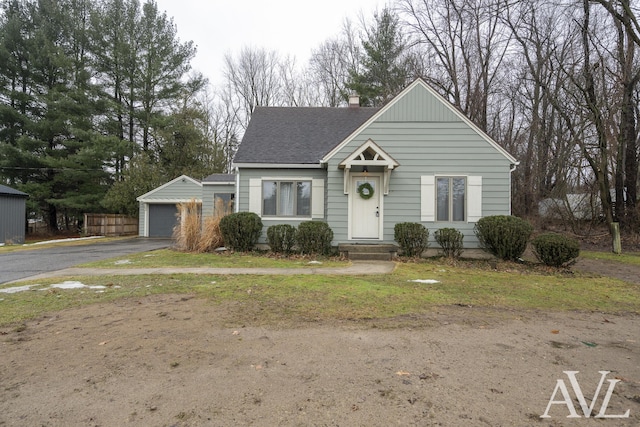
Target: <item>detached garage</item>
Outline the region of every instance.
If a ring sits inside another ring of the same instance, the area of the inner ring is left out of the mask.
[[[194,200],[200,204],[203,216],[207,216],[216,213],[216,206],[220,206],[219,200],[227,211],[232,210],[235,197],[235,174],[212,174],[201,182],[185,175],[179,177],[137,198],[139,205],[139,235],[145,237],[171,237],[175,226],[178,221],[177,215],[178,211],[177,204],[184,203]]]
[[[172,236],[174,226],[177,224],[177,204],[188,202],[194,198],[198,203],[202,203],[202,183],[185,175],[183,175],[137,198],[139,205],[139,235],[146,237],[162,237],[166,238]]]
[[[17,244],[23,244],[25,240],[26,208],[26,204],[27,194],[4,185],[0,185],[0,243]]]

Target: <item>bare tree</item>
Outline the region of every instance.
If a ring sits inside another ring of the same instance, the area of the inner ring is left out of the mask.
[[[239,105],[241,114],[238,118],[242,127],[246,129],[250,116],[256,106],[269,106],[281,104],[279,99],[282,83],[279,72],[280,65],[278,52],[244,47],[237,58],[230,54],[225,55],[225,69],[224,74],[229,95],[228,100]]]
[[[493,0],[399,0],[397,7],[415,44],[422,47],[425,60],[423,74],[426,79],[450,99],[452,103],[483,129],[487,130],[488,119],[487,115],[490,96],[495,93],[497,81],[500,77],[502,63],[508,51],[510,40],[510,34],[502,24],[497,1]]]

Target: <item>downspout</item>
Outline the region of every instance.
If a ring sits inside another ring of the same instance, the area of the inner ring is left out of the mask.
[[[234,212],[238,213],[239,211],[240,197],[240,191],[239,193],[240,186],[240,182],[239,169],[236,165],[236,167],[234,167],[235,173],[235,197],[234,208]]]
[[[509,183],[509,215],[513,214],[512,213],[512,191],[511,176],[514,171],[519,164],[518,160],[517,162],[510,165],[510,169],[509,172],[510,176]]]

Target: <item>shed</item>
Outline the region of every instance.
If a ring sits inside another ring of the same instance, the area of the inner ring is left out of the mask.
[[[0,243],[22,244],[25,240],[26,214],[26,200],[29,196],[25,193],[0,184]]]

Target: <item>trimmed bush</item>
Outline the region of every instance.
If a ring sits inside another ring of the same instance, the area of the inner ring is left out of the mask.
[[[532,225],[523,219],[514,216],[502,215],[482,217],[476,224],[474,230],[482,248],[501,259],[516,261],[521,257],[525,250],[530,237],[533,231]]]
[[[548,266],[560,267],[573,260],[579,256],[580,250],[578,241],[572,238],[556,233],[546,233],[538,236],[532,240],[533,251],[539,261]]]
[[[428,248],[428,244],[429,231],[422,224],[405,222],[406,223],[397,223],[394,227],[394,239],[400,247],[404,256],[411,257],[420,257],[424,251]]]
[[[279,224],[268,227],[267,232],[267,241],[272,251],[278,253],[283,253],[287,254],[291,253],[292,249],[295,244],[296,234],[297,232],[295,227],[288,224]]]
[[[246,252],[251,251],[257,243],[262,231],[263,225],[261,219],[257,214],[250,212],[238,212],[223,217],[220,221],[220,229],[226,246],[235,251]]]
[[[296,240],[298,247],[303,254],[315,254],[328,255],[331,251],[331,243],[333,239],[333,232],[327,223],[319,221],[307,221],[299,224],[296,236]]]
[[[441,246],[444,256],[452,258],[457,258],[461,255],[463,247],[463,241],[464,235],[458,230],[451,228],[445,228],[436,230],[434,234],[436,242]]]

